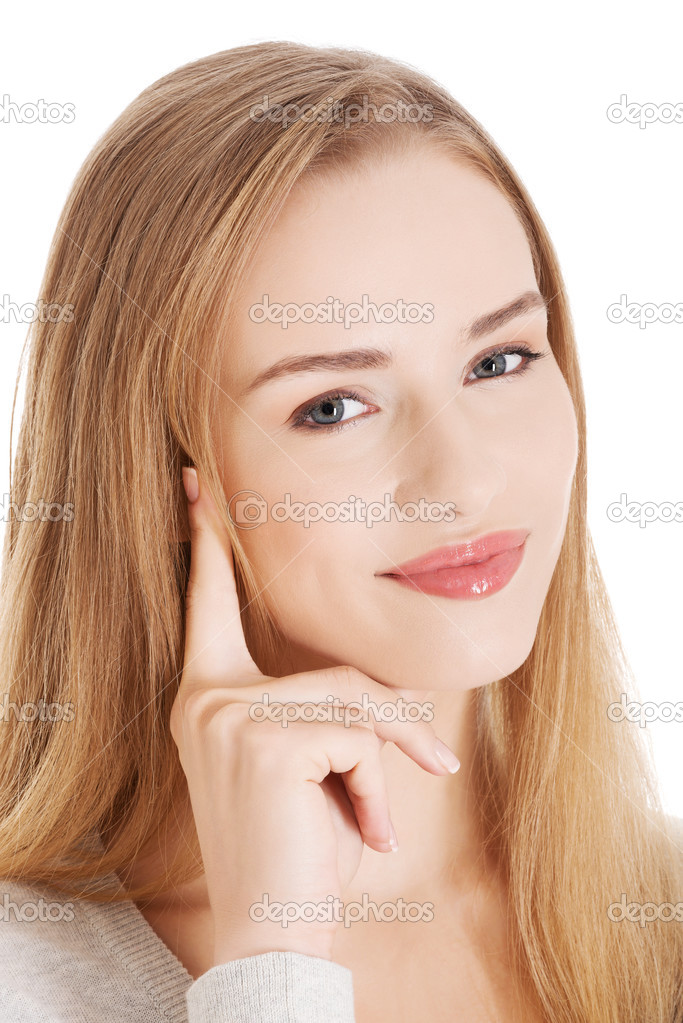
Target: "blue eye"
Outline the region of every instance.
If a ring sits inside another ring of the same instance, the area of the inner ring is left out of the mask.
[[[365,417],[369,413],[363,413],[362,409],[378,410],[354,391],[341,389],[318,397],[296,412],[291,425],[292,429],[308,429],[324,433],[338,432]],[[520,375],[528,369],[533,361],[544,358],[548,353],[535,351],[525,344],[511,342],[491,349],[474,366],[465,379],[471,383],[482,380],[506,378]],[[349,415],[348,404],[356,407]]]
[[[467,379],[489,379],[504,376],[523,373],[530,365],[532,361],[544,357],[545,353],[534,351],[524,344],[506,345],[490,351],[472,370],[473,377],[471,376]],[[483,373],[479,374],[475,372],[479,367],[483,367]],[[513,363],[511,370],[510,367],[510,359],[519,361]],[[523,359],[527,360],[520,366]]]
[[[341,391],[324,395],[309,404],[298,412],[293,424],[294,427],[333,429],[349,418],[345,403],[365,408],[370,407],[355,391]],[[354,411],[350,418],[357,418],[359,413]],[[313,419],[312,423],[307,422],[308,418]]]

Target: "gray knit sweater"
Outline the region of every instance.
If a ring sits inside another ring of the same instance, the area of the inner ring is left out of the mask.
[[[132,901],[102,904],[83,900],[65,901],[49,891],[0,880],[0,1023],[355,1023],[351,970],[331,961],[295,952],[271,952],[244,958],[213,967],[195,981],[151,927]]]
[[[195,981],[151,927],[132,901],[103,904],[85,900],[63,901],[48,890],[0,881],[0,1023],[355,1023],[352,977],[351,970],[329,960],[292,952],[270,952],[215,966]],[[683,854],[683,820],[673,818],[678,847]]]

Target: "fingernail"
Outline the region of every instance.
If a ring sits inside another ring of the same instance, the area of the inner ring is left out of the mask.
[[[198,499],[199,493],[198,480],[196,470],[192,467],[183,467],[182,474],[184,488],[189,502],[193,503]]]
[[[439,739],[437,739],[435,749],[436,755],[450,773],[454,773],[460,768],[460,762],[453,752]]]

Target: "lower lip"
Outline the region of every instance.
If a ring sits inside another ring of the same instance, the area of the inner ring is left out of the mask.
[[[484,561],[455,568],[447,568],[411,575],[390,575],[384,576],[402,585],[427,594],[466,600],[483,599],[501,590],[510,580],[517,570],[524,556],[525,543],[518,547],[501,552]]]

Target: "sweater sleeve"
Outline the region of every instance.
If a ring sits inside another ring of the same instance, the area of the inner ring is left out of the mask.
[[[273,951],[217,965],[198,978],[186,992],[188,1023],[355,1023],[352,974],[348,968],[332,961],[296,952]]]
[[[52,1015],[48,1017],[38,1005],[32,1002],[25,996],[16,991],[11,990],[0,984],[0,1020],[4,1023],[57,1023],[57,1017]]]

